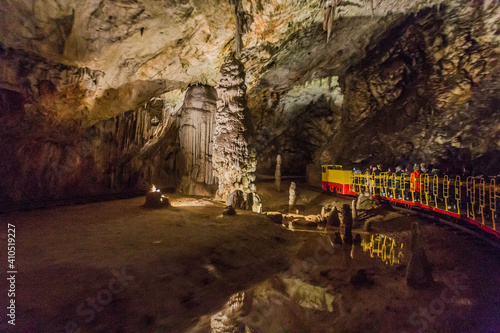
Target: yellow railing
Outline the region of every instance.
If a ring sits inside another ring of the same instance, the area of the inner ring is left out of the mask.
[[[410,179],[403,174],[399,176],[389,174],[384,172],[379,175],[358,174],[351,177],[351,188],[356,192],[369,191],[369,181],[372,185],[372,194],[384,197],[401,198],[405,201],[408,197],[411,202],[433,207],[460,215],[463,209],[465,216],[498,232],[496,223],[497,203],[500,198],[499,191],[496,184],[496,180],[492,179],[468,177],[462,181],[460,175],[450,179],[448,175],[440,177],[436,175],[422,174],[411,183]],[[417,191],[420,195],[417,199]],[[375,254],[379,250],[375,249]]]

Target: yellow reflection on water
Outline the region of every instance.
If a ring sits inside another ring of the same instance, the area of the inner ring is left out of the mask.
[[[379,257],[383,261],[390,265],[399,264],[404,261],[403,247],[403,243],[399,243],[394,239],[384,235],[378,234],[370,236],[372,237],[365,240],[364,238],[361,243],[364,252],[369,252],[371,257]]]

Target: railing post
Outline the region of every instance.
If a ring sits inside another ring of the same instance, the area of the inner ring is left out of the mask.
[[[481,178],[480,180],[479,191],[479,205],[482,222],[483,226],[485,223],[484,213],[485,203],[485,182],[484,178]]]
[[[443,195],[445,202],[445,210],[449,212],[448,207],[449,189],[449,180],[448,175],[444,175],[443,180]]]
[[[490,182],[490,186],[489,190],[490,194],[489,199],[490,197],[490,207],[492,219],[493,227],[494,230],[496,230],[496,223],[495,219],[496,211],[496,200],[498,197],[496,193],[496,183],[495,179],[491,179]]]
[[[457,208],[457,213],[460,214],[460,210],[461,192],[461,187],[462,185],[460,176],[456,176],[455,183],[455,196]]]

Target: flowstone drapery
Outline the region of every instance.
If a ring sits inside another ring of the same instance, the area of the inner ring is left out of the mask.
[[[225,61],[220,71],[220,82],[217,88],[218,95],[217,110],[215,121],[213,156],[213,164],[214,172],[218,178],[218,187],[217,196],[224,200],[234,189],[239,189],[243,192],[245,197],[247,193],[251,192],[250,185],[255,179],[254,173],[256,168],[256,162],[254,154],[249,148],[247,139],[245,138],[246,126],[244,125],[246,105],[246,91],[244,65],[231,54]]]
[[[180,120],[180,129],[179,134],[182,157],[182,172],[183,176],[180,191],[187,194],[198,195],[210,195],[210,186],[216,183],[212,170],[213,131],[215,119],[217,94],[215,88],[207,85],[196,85],[190,87],[186,93]]]

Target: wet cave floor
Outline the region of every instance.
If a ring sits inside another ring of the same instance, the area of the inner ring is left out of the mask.
[[[426,331],[447,332],[498,332],[500,325],[500,252],[469,235],[451,228],[388,209],[379,209],[364,216],[371,221],[373,232],[354,229],[353,234],[361,234],[361,245],[333,245],[335,228],[318,229],[299,222],[319,213],[323,205],[349,203],[350,198],[330,196],[298,187],[298,213],[289,217],[295,227],[289,230],[290,220],[278,225],[260,213],[238,210],[236,216],[221,216],[224,205],[205,198],[170,195],[172,208],[152,210],[141,208],[145,197],[124,200],[1,215],[1,247],[6,248],[7,222],[16,225],[16,326],[7,325],[4,313],[0,322],[0,332],[99,332],[222,332],[226,331],[269,332],[406,332]],[[434,285],[425,289],[412,289],[406,286],[405,278],[411,223],[420,221],[428,259],[433,265]],[[257,186],[262,198],[264,211],[287,211],[287,191],[276,192],[272,183],[262,183]],[[0,290],[8,290],[7,280],[1,279]],[[2,262],[7,263],[6,253],[2,251]]]

